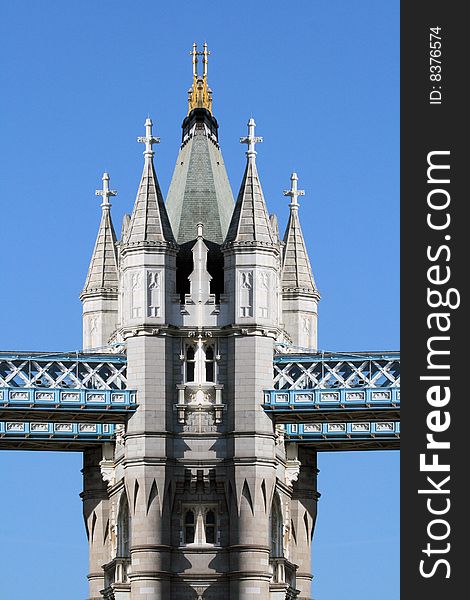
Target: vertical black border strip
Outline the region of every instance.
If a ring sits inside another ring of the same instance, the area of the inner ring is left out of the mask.
[[[448,599],[468,595],[466,534],[470,529],[470,512],[465,487],[468,472],[466,439],[470,437],[467,427],[469,422],[470,390],[464,377],[470,369],[466,355],[466,342],[470,335],[467,281],[470,277],[470,220],[467,216],[470,197],[464,182],[470,171],[469,151],[470,135],[468,108],[464,109],[464,86],[468,79],[470,51],[468,28],[463,15],[464,3],[429,0],[421,2],[401,2],[401,335],[402,385],[403,389],[401,459],[401,598]],[[429,449],[427,435],[432,434],[434,440],[451,443],[449,448]],[[420,468],[421,453],[425,464],[449,465],[449,471]],[[450,170],[436,168],[427,174],[429,162],[450,166]],[[424,376],[448,376],[450,380],[420,379]],[[429,355],[429,348],[443,350],[450,353]],[[432,223],[440,227],[450,220],[447,227],[433,229],[427,221],[429,215]],[[440,40],[440,55],[430,46]],[[431,428],[442,425],[443,431],[434,433]],[[440,304],[439,291],[443,299],[441,306],[431,307],[429,303]],[[437,37],[431,37],[431,28],[438,28]],[[451,398],[445,403],[446,387]],[[428,289],[436,291],[429,300]],[[438,399],[433,407],[428,399]],[[446,299],[454,308],[444,306]],[[432,284],[429,278],[441,281]],[[442,69],[430,69],[438,64]],[[429,317],[437,312],[441,317]]]

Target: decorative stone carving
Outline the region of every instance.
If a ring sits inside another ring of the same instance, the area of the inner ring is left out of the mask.
[[[125,432],[125,426],[121,424],[117,424],[115,427],[116,444],[124,446],[125,444],[124,434]]]
[[[298,479],[300,472],[301,462],[297,459],[291,459],[286,461],[285,478],[285,484],[292,488],[294,482]]]
[[[183,428],[185,432],[202,433],[212,432],[217,430],[214,419],[214,416],[211,410],[203,409],[201,406],[199,409],[187,411],[185,424]]]
[[[150,317],[159,317],[161,310],[161,273],[158,271],[147,271],[147,315]]]
[[[310,334],[311,328],[311,319],[309,316],[305,315],[303,315],[302,318],[302,324],[303,332],[308,335]]]
[[[239,296],[240,300],[239,308],[240,310],[239,317],[249,317],[253,316],[253,271],[241,271],[240,274]]]
[[[131,318],[137,318],[141,316],[142,307],[141,298],[141,273],[135,272],[130,274],[130,279],[131,301]]]
[[[115,484],[115,469],[113,460],[108,460],[104,459],[99,463],[102,479],[106,482],[111,486]]]
[[[262,270],[258,275],[258,290],[257,297],[258,313],[261,318],[268,318],[269,314],[270,290],[270,277],[268,271]]]
[[[276,445],[280,445],[284,443],[285,431],[284,425],[282,424],[276,424],[275,427],[275,443]]]

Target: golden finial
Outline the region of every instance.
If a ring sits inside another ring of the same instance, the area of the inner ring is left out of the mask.
[[[207,48],[207,43],[203,43],[203,52],[198,52],[196,43],[194,42],[192,51],[190,51],[190,55],[192,55],[193,75],[193,84],[189,91],[189,96],[188,100],[189,104],[188,114],[195,108],[204,108],[212,113],[212,90],[207,86],[208,57],[210,53]],[[198,75],[197,68],[198,60],[198,56],[202,56],[203,72],[202,76]]]

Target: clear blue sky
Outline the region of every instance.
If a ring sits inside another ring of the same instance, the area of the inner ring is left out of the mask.
[[[306,190],[300,214],[316,280],[322,296],[319,312],[319,348],[326,350],[393,350],[399,346],[399,2],[331,0],[206,2],[95,1],[25,0],[21,3],[3,2],[0,11],[0,35],[2,51],[0,111],[0,197],[2,220],[0,243],[0,350],[77,350],[81,343],[81,306],[77,298],[84,281],[99,222],[99,200],[93,194],[105,169],[119,194],[113,201],[113,218],[118,232],[123,214],[132,210],[142,164],[142,147],[135,142],[149,113],[162,143],[156,147],[156,168],[163,191],[167,190],[177,154],[191,75],[189,52],[193,41],[209,43],[209,83],[213,90],[214,113],[220,124],[220,143],[235,195],[239,188],[245,157],[238,137],[245,135],[247,119],[253,114],[265,143],[258,146],[258,167],[270,212],[277,212],[282,233],[289,209],[281,190],[288,188],[291,170],[297,170],[300,187]],[[87,549],[81,515],[80,455],[1,453],[0,554],[2,569],[0,600],[27,600],[33,591],[35,600],[82,599],[86,597]],[[322,454],[319,459],[319,516],[314,542],[314,596],[316,600],[394,600],[398,599],[398,452]]]

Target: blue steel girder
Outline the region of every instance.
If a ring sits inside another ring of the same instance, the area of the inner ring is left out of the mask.
[[[381,422],[322,422],[307,424],[278,425],[278,431],[283,435],[286,442],[292,442],[312,447],[319,451],[383,450],[398,450],[400,445],[400,423],[393,421]]]
[[[348,388],[352,389],[379,388],[400,388],[400,352],[391,352],[373,352],[339,353],[320,352],[312,354],[275,354],[274,359],[274,379],[273,388],[277,390],[328,389]]]
[[[118,390],[126,389],[127,381],[126,377],[127,359],[124,354],[68,353],[9,352],[0,352],[0,388],[46,388],[69,389]]]
[[[314,422],[327,420],[332,421],[355,420],[398,420],[400,416],[400,388],[379,389],[371,388],[339,388],[329,389],[308,389],[298,390],[292,389],[284,391],[273,390],[265,391],[263,407],[267,413],[271,415],[276,423]]]
[[[0,387],[0,419],[6,419],[12,421],[24,421],[35,420],[59,422],[73,421],[86,422],[115,423],[125,423],[128,416],[137,409],[135,392],[130,390],[123,390],[115,391],[107,389],[96,390],[92,389],[76,389],[38,388],[12,388]]]
[[[66,353],[13,352],[0,352],[0,420],[17,421],[111,423],[124,423],[129,414],[137,409],[135,392],[127,389],[126,371],[127,367],[127,357],[123,354]]]
[[[122,425],[109,424],[60,422],[61,423],[0,421],[0,449],[11,450],[82,451],[92,446],[100,445],[106,442],[115,442],[117,433],[122,430]]]
[[[400,352],[360,352],[334,353],[320,352],[313,354],[277,354],[274,358],[274,389],[265,390],[263,408],[272,417],[274,423],[283,430],[286,441],[314,446],[318,450],[363,450],[398,449],[400,434]]]

